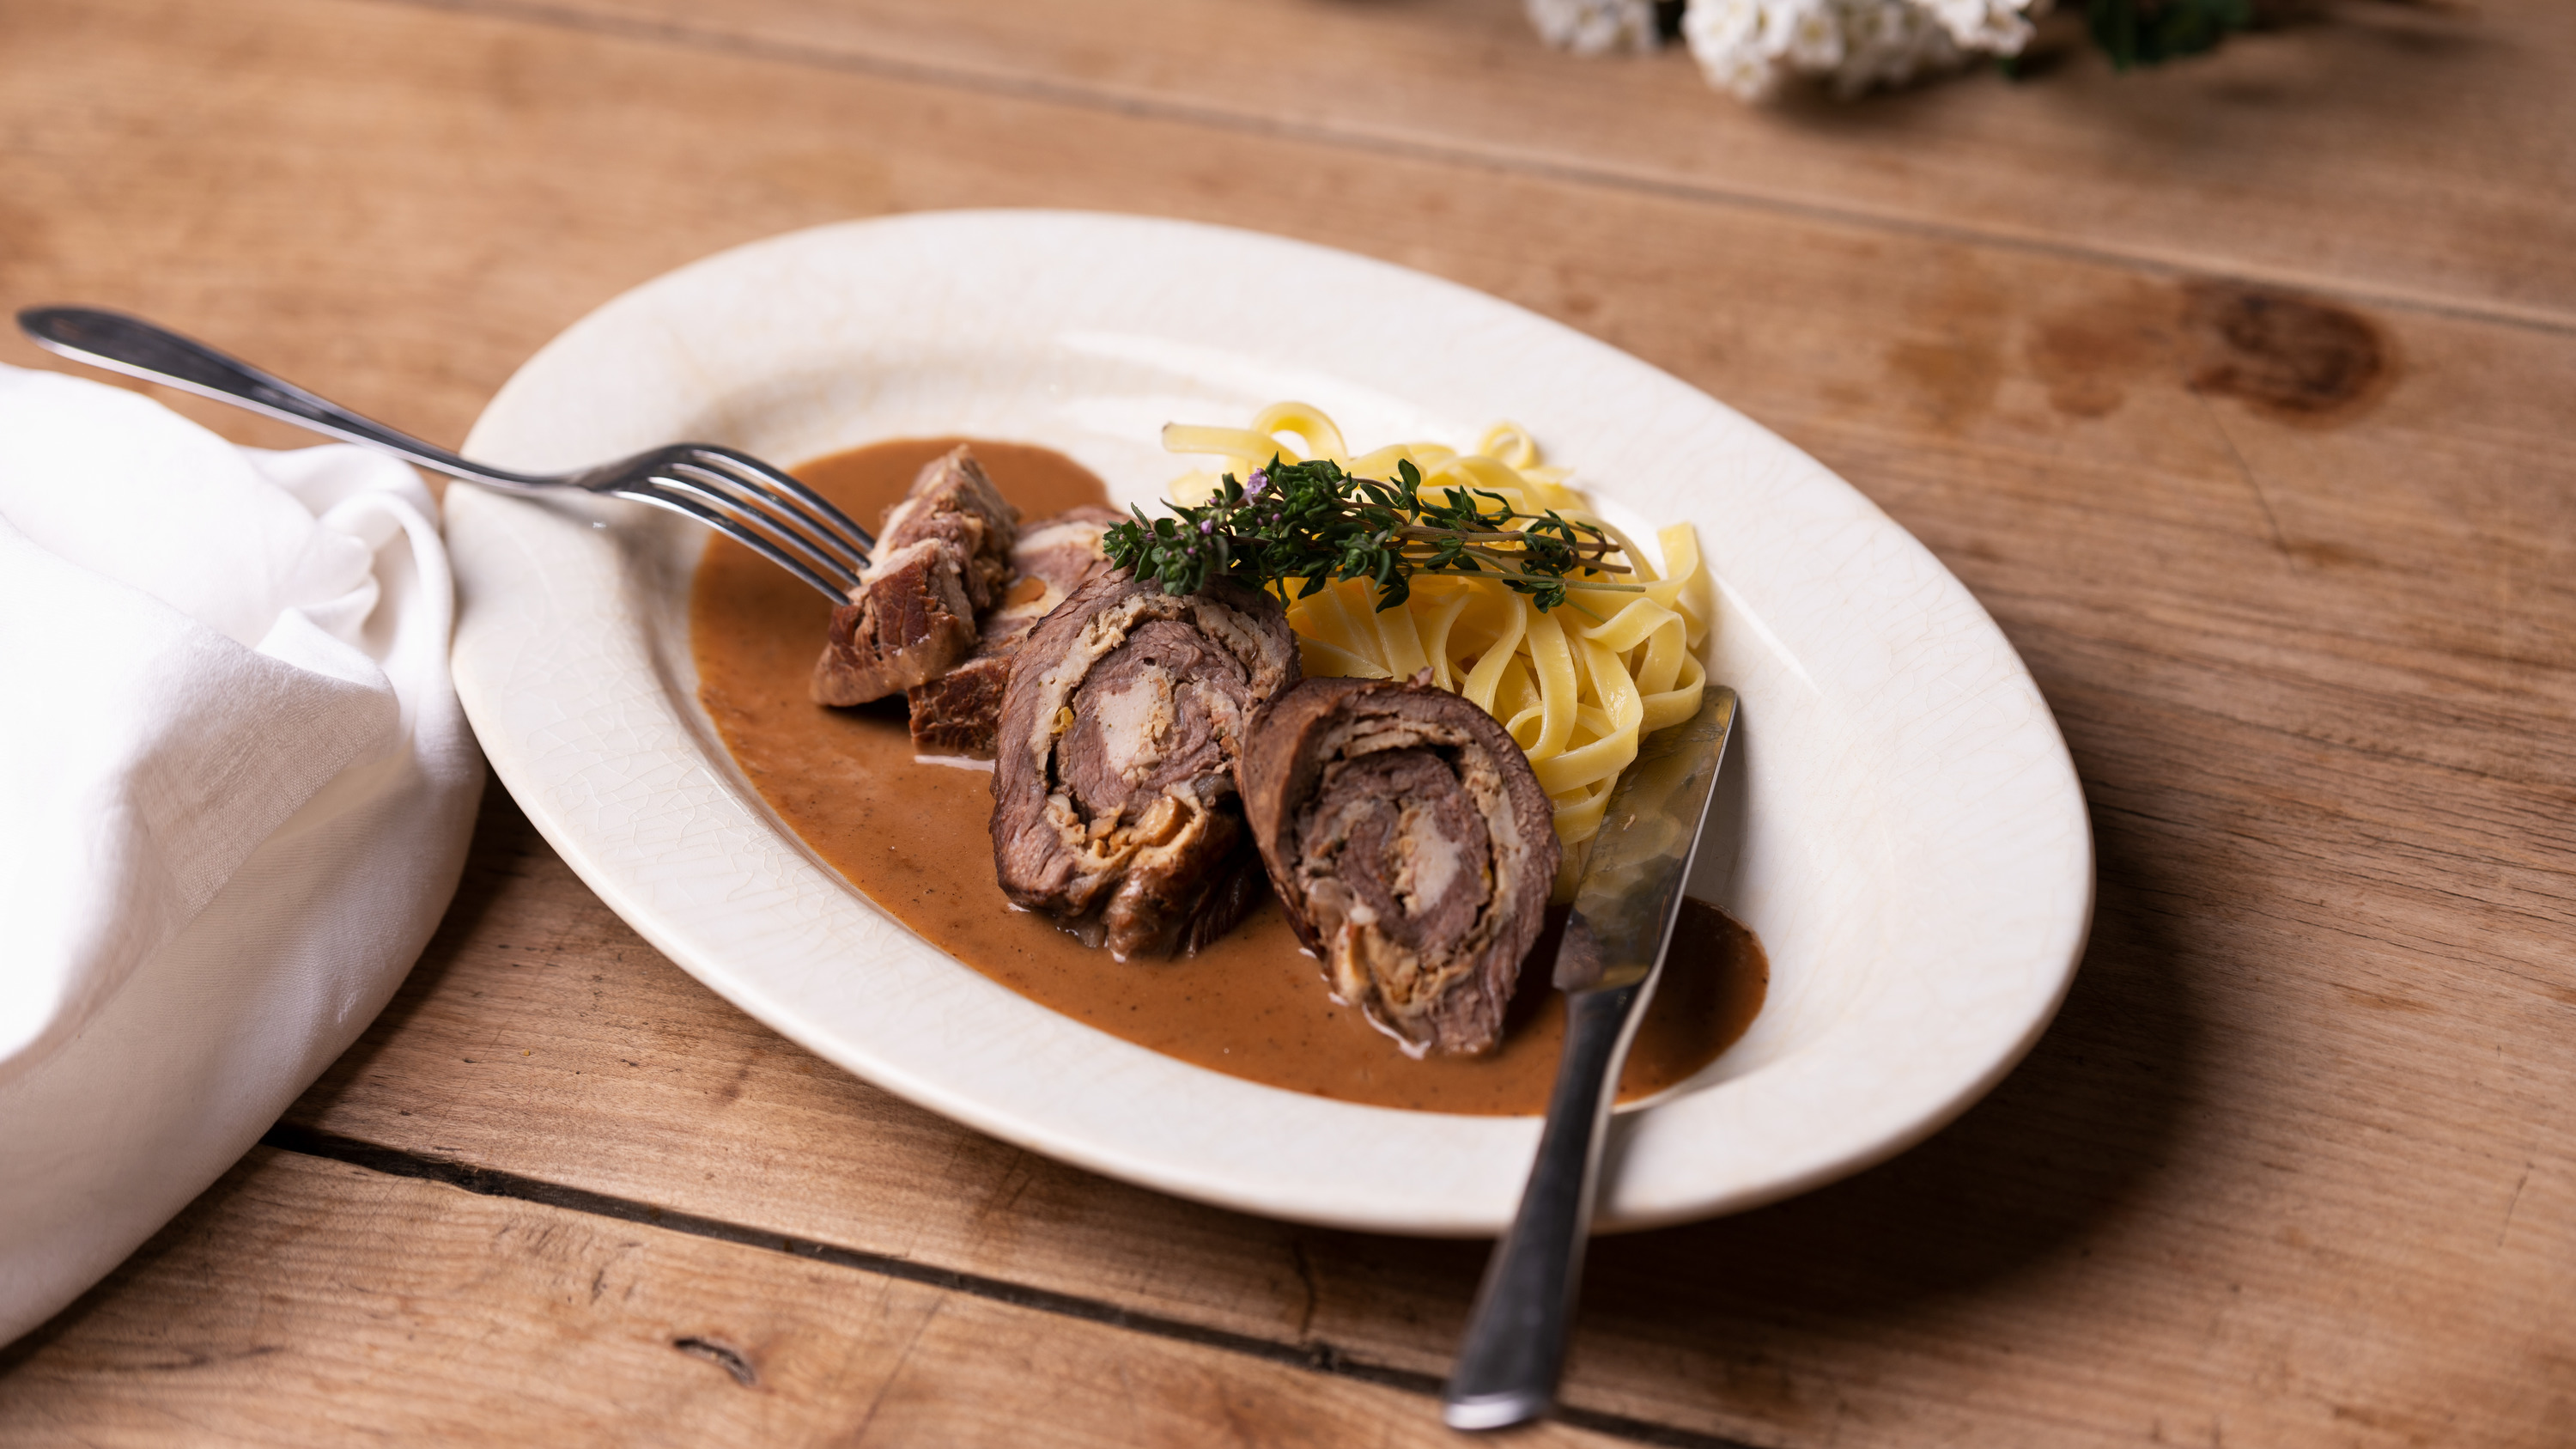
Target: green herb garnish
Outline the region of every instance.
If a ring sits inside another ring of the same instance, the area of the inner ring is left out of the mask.
[[[1290,581],[1302,580],[1293,597],[1304,598],[1334,581],[1368,577],[1377,583],[1379,611],[1403,604],[1417,572],[1494,577],[1545,611],[1565,602],[1568,588],[1642,592],[1644,586],[1576,576],[1629,573],[1626,565],[1608,561],[1619,548],[1599,526],[1565,520],[1553,511],[1520,513],[1498,492],[1452,486],[1425,497],[1420,473],[1410,461],[1400,461],[1396,480],[1354,478],[1328,459],[1288,465],[1274,456],[1268,468],[1255,471],[1248,486],[1227,473],[1209,501],[1150,519],[1141,511],[1107,531],[1102,546],[1111,563],[1176,595],[1197,592],[1212,578],[1226,578],[1288,598]]]

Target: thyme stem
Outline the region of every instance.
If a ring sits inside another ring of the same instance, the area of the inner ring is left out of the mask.
[[[1149,519],[1140,509],[1107,532],[1102,545],[1112,563],[1175,594],[1196,592],[1218,577],[1288,595],[1290,581],[1299,581],[1296,598],[1313,594],[1332,581],[1368,577],[1378,584],[1380,611],[1403,604],[1416,573],[1493,578],[1547,610],[1565,602],[1568,589],[1644,592],[1644,585],[1583,578],[1584,574],[1632,574],[1630,565],[1609,561],[1620,549],[1601,527],[1546,512],[1520,512],[1502,492],[1448,486],[1424,497],[1421,474],[1410,461],[1399,461],[1397,479],[1351,477],[1329,459],[1290,465],[1275,457],[1246,484],[1228,473],[1210,501]]]

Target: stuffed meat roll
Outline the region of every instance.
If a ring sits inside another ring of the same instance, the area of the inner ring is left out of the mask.
[[[1082,585],[1030,633],[1013,659],[997,733],[991,829],[998,882],[1015,905],[1047,913],[1120,958],[1191,952],[1232,925],[1258,896],[1261,869],[1244,832],[1234,770],[1247,723],[1257,709],[1299,678],[1297,647],[1281,607],[1265,594],[1222,580],[1186,596],[1110,573]]]
[[[1426,684],[1311,678],[1273,701],[1254,722],[1239,771],[1246,814],[1270,879],[1303,943],[1321,959],[1335,996],[1358,1007],[1413,1055],[1481,1053],[1496,1043],[1522,960],[1539,934],[1560,856],[1549,803],[1522,752],[1503,728],[1470,700]]]

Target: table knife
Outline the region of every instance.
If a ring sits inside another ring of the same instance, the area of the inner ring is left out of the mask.
[[[1490,1259],[1444,1399],[1445,1422],[1461,1430],[1498,1429],[1539,1417],[1553,1405],[1576,1301],[1605,1131],[1621,1067],[1662,968],[1737,709],[1734,690],[1711,685],[1693,719],[1649,736],[1614,788],[1584,867],[1554,965],[1553,985],[1566,994],[1566,1039],[1533,1169],[1514,1223]]]

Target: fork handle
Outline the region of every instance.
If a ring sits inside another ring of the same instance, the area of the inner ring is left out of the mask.
[[[102,368],[166,384],[347,441],[390,453],[423,468],[510,492],[534,491],[542,479],[482,466],[348,410],[194,340],[130,315],[90,308],[44,307],[20,310],[16,320],[30,338],[55,353]]]

